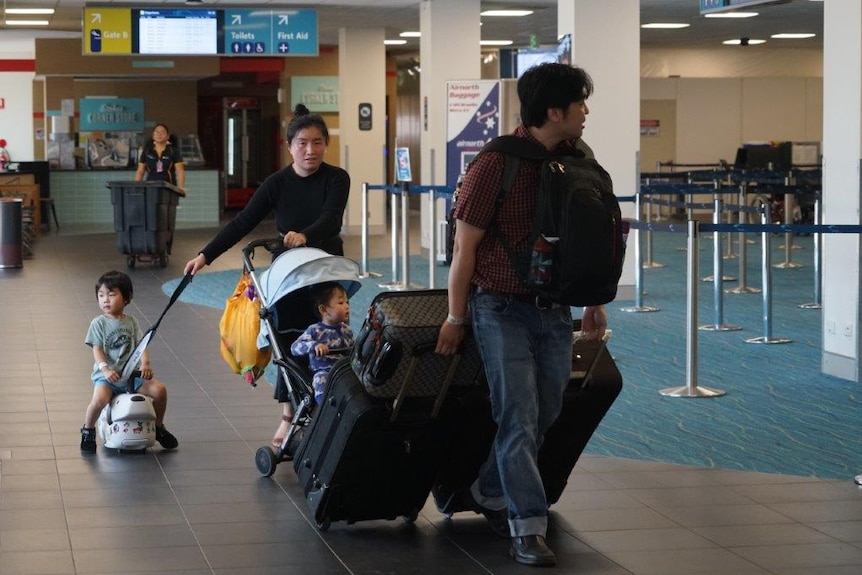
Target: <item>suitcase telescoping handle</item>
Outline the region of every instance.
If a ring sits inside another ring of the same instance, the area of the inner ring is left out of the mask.
[[[436,341],[416,345],[412,350],[403,383],[393,403],[391,421],[395,421],[399,415],[401,407],[407,395],[410,386],[410,382],[414,381],[416,371],[420,363],[421,357],[430,353],[434,353],[436,346]],[[431,413],[432,420],[438,415],[444,399],[454,378],[461,359],[460,349],[457,354],[450,357],[445,377],[435,400]]]

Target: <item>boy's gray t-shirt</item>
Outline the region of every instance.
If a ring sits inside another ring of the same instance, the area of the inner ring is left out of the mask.
[[[136,318],[127,315],[122,319],[114,319],[101,315],[92,320],[85,338],[85,344],[92,346],[97,345],[102,347],[106,356],[106,361],[112,370],[120,372],[143,335]],[[91,377],[94,380],[103,376],[98,364],[94,363],[94,368]]]

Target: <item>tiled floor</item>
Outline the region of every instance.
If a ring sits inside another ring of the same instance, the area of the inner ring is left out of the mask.
[[[323,534],[313,524],[291,466],[283,463],[271,479],[261,479],[253,463],[253,452],[269,440],[277,421],[277,408],[266,385],[253,391],[226,369],[218,353],[218,310],[178,303],[166,317],[151,348],[156,375],[170,386],[168,425],[181,441],[177,452],[164,452],[158,447],[142,455],[114,455],[100,449],[96,456],[81,456],[78,430],[91,392],[88,376],[93,357],[82,341],[89,321],[96,313],[93,284],[104,270],[125,268],[125,258],[117,252],[114,234],[78,235],[62,229],[42,236],[22,270],[0,270],[0,574],[10,575],[157,573],[240,575],[344,573],[432,574],[511,573],[531,572],[507,558],[507,543],[496,538],[478,515],[464,513],[447,520],[429,502],[414,524],[392,521],[334,524]],[[862,491],[849,480],[832,482],[795,477],[692,468],[587,455],[581,460],[561,501],[553,507],[549,540],[558,555],[560,572],[588,575],[755,575],[846,575],[862,573]],[[167,303],[160,285],[180,275],[183,263],[197,251],[214,230],[179,231],[168,269],[140,265],[132,272],[136,294],[130,311],[149,327]],[[241,261],[234,249],[214,264],[215,269],[238,268]],[[388,237],[374,244],[377,256],[387,255]],[[359,257],[359,240],[350,238],[347,255]]]

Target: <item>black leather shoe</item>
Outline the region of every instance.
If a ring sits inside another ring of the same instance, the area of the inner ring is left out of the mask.
[[[556,564],[556,558],[554,553],[547,545],[544,536],[540,535],[528,535],[530,536],[513,537],[509,555],[519,563],[531,566],[552,566]]]
[[[461,499],[467,507],[475,512],[483,515],[486,519],[492,531],[498,536],[502,538],[510,538],[510,533],[508,519],[508,509],[498,510],[493,510],[485,507],[479,504],[472,495],[471,490],[468,488],[461,492]]]

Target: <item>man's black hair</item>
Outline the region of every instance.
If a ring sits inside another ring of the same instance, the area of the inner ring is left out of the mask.
[[[584,69],[557,63],[542,63],[527,69],[518,80],[517,91],[520,102],[520,113],[521,121],[525,127],[541,128],[547,119],[547,109],[561,109],[565,111],[571,103],[585,101],[593,92],[593,81]]]

